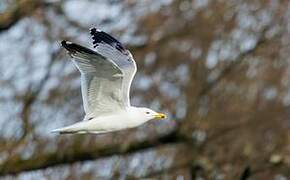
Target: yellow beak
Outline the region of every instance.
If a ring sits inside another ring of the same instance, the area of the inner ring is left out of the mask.
[[[162,119],[166,118],[166,115],[162,113],[157,113],[154,118],[157,119]]]

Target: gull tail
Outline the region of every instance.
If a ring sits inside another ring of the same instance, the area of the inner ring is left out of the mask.
[[[55,129],[51,131],[52,133],[67,134],[73,134],[77,133],[78,134],[82,134],[87,132],[87,123],[86,123],[82,121],[83,122],[80,122],[67,126],[61,128]]]
[[[51,133],[61,133],[63,130],[63,128],[57,128],[59,129],[55,129],[51,130]]]
[[[68,134],[77,133],[78,133],[78,131],[75,127],[71,126],[66,126],[68,127],[59,128],[52,130],[51,133]]]

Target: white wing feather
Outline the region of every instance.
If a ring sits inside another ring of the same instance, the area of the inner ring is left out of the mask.
[[[74,59],[75,64],[81,72],[81,86],[84,109],[86,113],[85,120],[114,112],[123,110],[129,106],[130,106],[130,100],[129,96],[131,83],[136,71],[136,65],[130,53],[125,54],[113,47],[105,43],[99,43],[96,48],[96,52],[76,44],[63,41],[62,44],[69,52],[69,53]]]
[[[96,51],[103,56],[111,60],[117,64],[117,65],[121,70],[123,74],[122,91],[123,100],[124,104],[128,107],[130,106],[130,89],[132,81],[137,70],[137,67],[135,61],[129,51],[127,55],[119,51],[113,47],[109,45],[104,43],[100,43],[96,48]]]

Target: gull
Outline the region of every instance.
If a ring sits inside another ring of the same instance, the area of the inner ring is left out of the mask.
[[[68,52],[69,55],[73,58],[72,60],[80,72],[81,76],[81,89],[85,116],[82,121],[76,123],[65,127],[52,130],[52,132],[63,134],[67,133],[76,134],[90,134],[88,133],[98,134],[122,130],[139,126],[152,119],[162,119],[166,118],[166,115],[162,113],[158,113],[151,109],[143,107],[135,107],[130,105],[130,89],[132,81],[137,70],[136,63],[132,55],[120,42],[110,35],[96,28],[91,28],[90,33],[93,40],[94,50],[82,46],[68,41],[63,40],[61,44]]]

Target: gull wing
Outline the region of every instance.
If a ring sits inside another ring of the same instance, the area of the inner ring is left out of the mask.
[[[136,63],[131,54],[119,41],[110,35],[102,31],[95,28],[92,28],[90,31],[91,36],[92,36],[94,48],[95,48],[96,52],[110,60],[116,64],[121,70],[123,74],[122,91],[122,96],[125,106],[130,106],[130,89],[132,81],[137,70],[137,68]]]
[[[62,46],[67,49],[69,53],[74,59],[73,61],[81,73],[81,86],[83,101],[84,109],[86,113],[85,120],[88,119],[120,110],[124,110],[127,105],[123,98],[123,86],[124,74],[118,65],[110,59],[96,52],[82,46],[66,41],[62,41]]]

